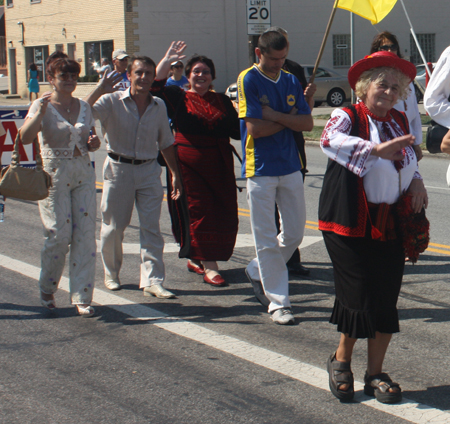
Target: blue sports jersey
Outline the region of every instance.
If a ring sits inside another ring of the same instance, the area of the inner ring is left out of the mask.
[[[170,86],[175,85],[187,91],[189,84],[189,83],[188,79],[184,76],[183,75],[179,81],[177,81],[172,78],[168,78],[166,84],[166,86]]]
[[[241,132],[243,159],[242,170],[242,177],[265,176],[276,176],[287,175],[301,170],[301,164],[297,147],[293,135],[293,131],[287,128],[270,136],[254,139],[247,131],[246,123],[243,118],[251,118],[262,119],[262,106],[267,105],[277,112],[289,113],[294,106],[298,109],[298,114],[310,115],[311,111],[304,98],[303,90],[297,78],[283,69],[275,79],[265,74],[258,66],[254,65],[240,74],[238,80],[239,118],[241,118]]]

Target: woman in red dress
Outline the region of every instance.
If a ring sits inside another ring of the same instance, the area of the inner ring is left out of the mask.
[[[184,58],[180,54],[185,48],[184,42],[174,42],[158,65],[156,78],[151,92],[165,101],[175,135],[175,143],[179,165],[183,182],[183,193],[180,199],[174,201],[168,198],[173,232],[176,240],[180,245],[179,258],[188,258],[187,270],[203,275],[204,282],[216,286],[225,286],[225,281],[219,273],[217,261],[227,261],[233,253],[238,227],[236,184],[233,160],[233,149],[229,138],[240,139],[239,118],[228,96],[212,91],[212,82],[216,76],[213,61],[204,56],[195,55],[186,62],[185,72],[190,86],[187,92],[176,86],[164,87],[172,61]]]

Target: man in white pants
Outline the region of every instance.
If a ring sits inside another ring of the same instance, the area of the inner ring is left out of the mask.
[[[174,139],[168,124],[166,107],[161,99],[153,97],[149,91],[154,79],[156,66],[152,60],[144,55],[130,58],[128,69],[128,76],[131,86],[126,90],[102,95],[107,91],[113,91],[114,76],[108,76],[86,100],[92,105],[94,117],[100,120],[107,145],[108,154],[103,168],[104,182],[101,206],[102,211],[101,250],[105,273],[105,286],[112,291],[120,289],[119,274],[123,259],[122,242],[125,228],[130,224],[134,203],[138,212],[140,225],[141,262],[140,285],[146,295],[151,295],[162,298],[172,298],[176,295],[162,287],[165,277],[163,258],[164,241],[160,233],[159,223],[163,194],[163,190],[160,179],[161,168],[157,161],[158,149],[161,151],[173,175],[172,179],[173,191],[171,195],[175,200],[181,194],[181,185],[173,145]]]
[[[259,59],[259,63],[241,73],[238,79],[239,113],[241,120],[241,130],[243,158],[242,173],[247,179],[247,195],[250,208],[251,222],[257,256],[247,267],[246,272],[251,280],[261,281],[266,296],[269,301],[268,310],[274,322],[281,325],[294,323],[294,317],[290,308],[288,272],[286,262],[302,241],[306,219],[306,215],[300,159],[292,131],[310,131],[313,126],[310,107],[304,99],[303,90],[297,78],[282,69],[288,50],[288,43],[284,36],[275,31],[268,31],[260,36],[255,52]],[[278,236],[274,218],[275,210],[275,202],[279,207],[281,232]]]

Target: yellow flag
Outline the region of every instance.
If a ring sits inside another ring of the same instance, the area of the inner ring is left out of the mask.
[[[374,24],[378,23],[388,15],[394,6],[397,0],[336,0],[335,7],[347,10],[356,14],[364,18],[370,20]]]

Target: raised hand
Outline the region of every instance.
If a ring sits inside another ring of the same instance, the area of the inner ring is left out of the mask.
[[[185,42],[183,41],[175,41],[173,42],[172,42],[169,48],[166,53],[165,58],[167,61],[171,63],[175,61],[184,59],[187,56],[182,54],[186,48],[187,46]]]
[[[104,93],[111,93],[116,91],[120,88],[119,87],[115,87],[121,80],[122,82],[122,75],[114,71],[108,77],[108,71],[104,72],[103,76],[98,85]]]
[[[315,83],[309,83],[304,91],[304,95],[306,99],[307,98],[313,97],[317,89],[317,87]]]

